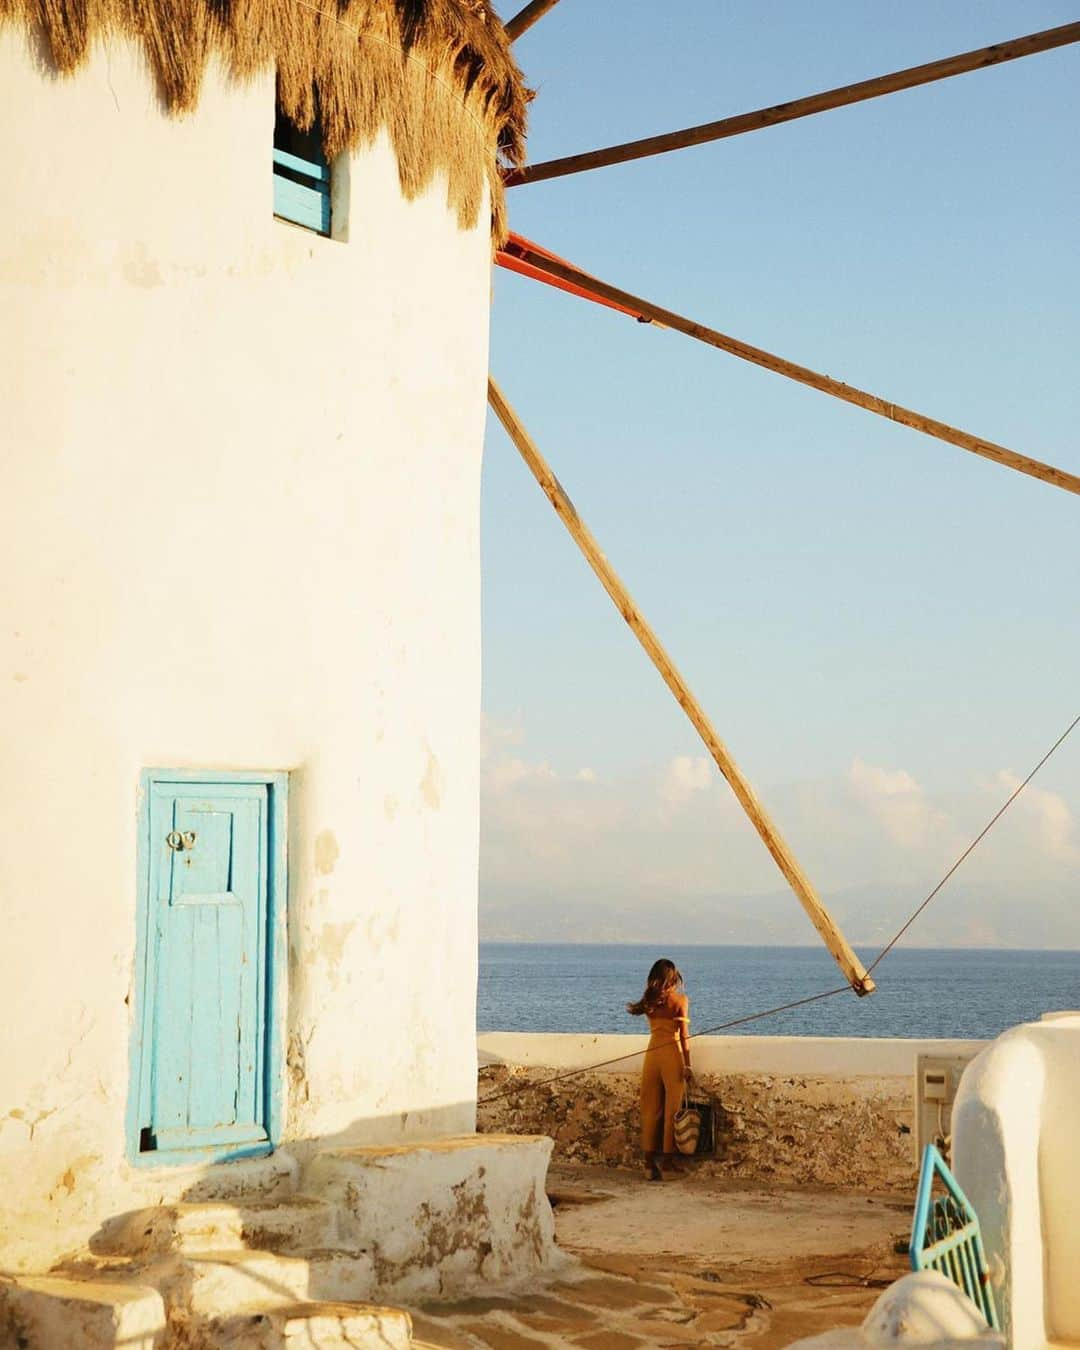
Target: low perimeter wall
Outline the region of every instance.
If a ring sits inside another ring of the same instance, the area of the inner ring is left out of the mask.
[[[736,1036],[696,1038],[691,1049],[696,1076],[717,1102],[718,1146],[716,1157],[694,1164],[704,1173],[733,1181],[909,1193],[917,1175],[914,1139],[914,1071],[916,1054],[973,1057],[987,1041]],[[630,1167],[639,1163],[638,1057],[648,1042],[645,1036],[488,1033],[478,1038],[480,1068],[478,1130],[546,1134],[555,1139],[554,1159]],[[551,1084],[543,1080],[607,1060],[619,1061]]]

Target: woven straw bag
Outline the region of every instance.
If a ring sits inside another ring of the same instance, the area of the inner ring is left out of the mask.
[[[674,1117],[674,1140],[678,1152],[684,1155],[692,1155],[697,1152],[702,1126],[702,1117],[697,1107],[690,1102],[687,1090],[684,1090],[683,1104]]]

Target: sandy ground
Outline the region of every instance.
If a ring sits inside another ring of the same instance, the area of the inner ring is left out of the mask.
[[[417,1340],[452,1350],[529,1350],[533,1347],[582,1346],[595,1350],[631,1350],[635,1347],[708,1346],[778,1350],[801,1336],[861,1321],[884,1285],[907,1271],[907,1258],[894,1250],[898,1241],[907,1241],[911,1203],[895,1196],[743,1186],[701,1173],[650,1185],[633,1171],[578,1164],[555,1164],[548,1175],[560,1246],[575,1259],[542,1286],[507,1297],[468,1300],[414,1311]]]

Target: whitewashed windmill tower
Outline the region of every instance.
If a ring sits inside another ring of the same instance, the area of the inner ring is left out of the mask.
[[[503,236],[500,164],[520,158],[526,95],[501,25],[477,0],[297,0],[11,3],[0,3],[0,143],[4,237],[0,267],[0,397],[4,466],[0,817],[3,821],[0,1072],[0,1269],[40,1272],[87,1244],[124,1250],[125,1237],[101,1237],[104,1221],[158,1202],[288,1192],[317,1149],[463,1135],[474,1130],[479,678],[479,502],[492,248]],[[435,1207],[477,1174],[450,1151],[431,1174]],[[514,1242],[480,1230],[476,1276],[516,1261]],[[362,1297],[388,1282],[360,1278],[304,1287],[310,1296]],[[536,1202],[543,1149],[516,1161],[523,1202]],[[526,1234],[532,1262],[550,1235],[542,1215]],[[398,1242],[404,1285],[415,1252]]]

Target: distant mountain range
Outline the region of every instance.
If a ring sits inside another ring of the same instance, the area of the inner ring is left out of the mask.
[[[713,896],[644,899],[602,894],[571,896],[500,886],[497,895],[482,885],[480,904],[481,940],[530,942],[730,944],[791,946],[817,944],[818,938],[794,896],[785,891],[747,897]],[[1025,887],[1024,894],[991,885],[945,886],[910,930],[909,944],[921,947],[997,947],[1013,949],[1080,949],[1080,880],[1069,889],[1042,884]],[[885,943],[924,898],[922,894],[906,894],[896,887],[862,887],[822,896],[824,901],[853,945],[872,949]]]

